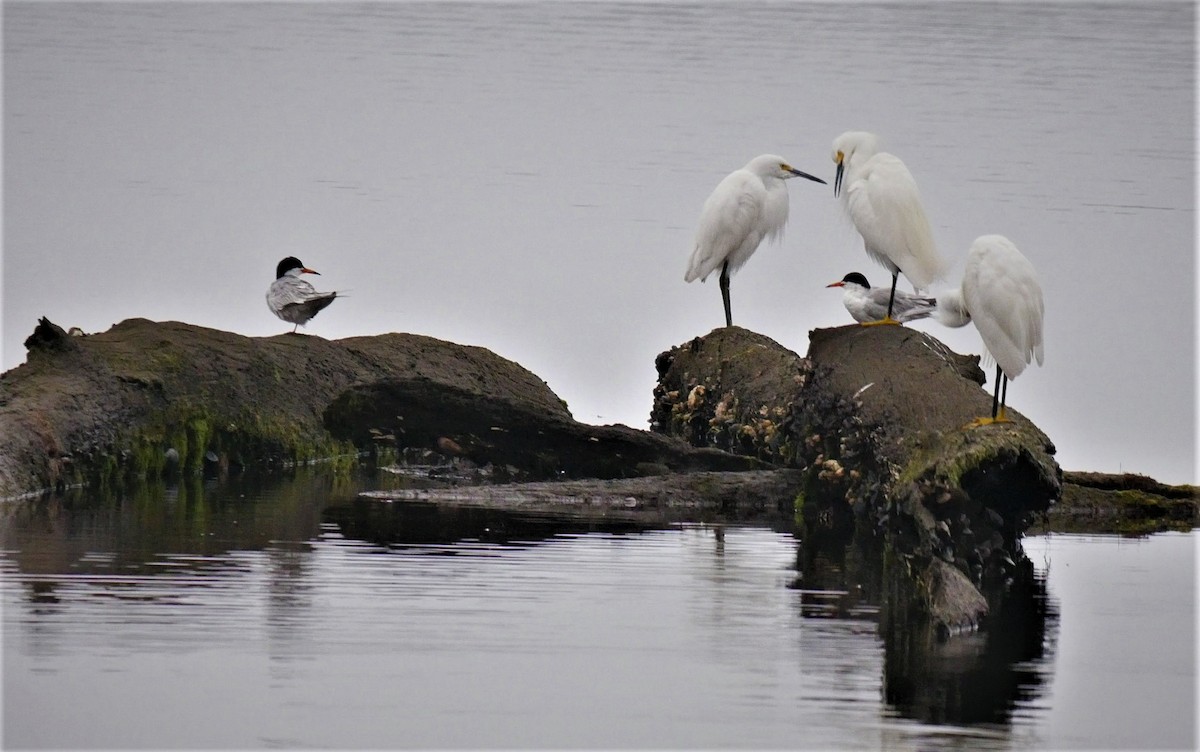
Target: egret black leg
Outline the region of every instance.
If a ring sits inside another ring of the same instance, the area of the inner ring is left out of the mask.
[[[994,394],[991,417],[994,421],[997,416],[999,408],[1001,395],[1001,385],[1003,374],[998,364],[997,363],[996,372]]]
[[[993,424],[1010,422],[1005,413],[1005,406],[1008,378],[997,363],[991,417],[980,417],[967,424],[966,428],[970,429]]]
[[[1002,382],[1002,390],[1000,400],[1000,405],[998,419],[1001,421],[1007,421],[1006,410],[1007,387],[1008,381],[1007,375],[1003,375]]]
[[[893,275],[888,307],[886,316],[880,320],[874,321],[863,322],[861,326],[892,325],[897,325],[901,322],[896,321],[892,316],[896,287],[898,279],[898,273]]]
[[[892,278],[891,293],[890,291],[889,304],[886,319],[891,321],[895,294],[898,278],[898,273],[894,273]]]
[[[730,291],[730,283],[729,266],[728,261],[723,262],[719,282],[723,300],[726,322],[726,326],[732,326],[731,314]]]

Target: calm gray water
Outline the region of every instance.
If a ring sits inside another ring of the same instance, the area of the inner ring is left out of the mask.
[[[4,85],[3,369],[18,365],[38,316],[95,333],[129,317],[182,321],[258,336],[290,330],[269,313],[262,298],[279,259],[294,254],[322,273],[318,286],[351,292],[306,327],[326,339],[401,330],[489,348],[545,378],[581,421],[645,427],[651,407],[655,356],[724,322],[717,285],[682,282],[701,205],[720,178],[762,152],[775,152],[832,183],[831,142],[845,129],[875,130],[917,177],[938,244],[958,272],[974,237],[1007,234],[1036,265],[1046,294],[1046,363],[1014,381],[1008,403],[1048,432],[1066,469],[1141,472],[1169,482],[1195,482],[1195,2],[639,3],[295,2],[3,2],[3,11]],[[810,329],[850,323],[837,293],[824,287],[853,269],[883,283],[828,186],[791,184],[791,219],[782,244],[762,248],[732,283],[734,321],[803,354]],[[977,332],[918,323],[959,352],[980,352]]]
[[[340,748],[721,747],[833,749],[1025,749],[1192,748],[1195,735],[1195,532],[1132,540],[1052,536],[1027,540],[1027,551],[1046,577],[1045,620],[1024,660],[978,666],[979,639],[962,637],[918,667],[893,666],[871,620],[808,617],[792,582],[797,542],[788,534],[754,527],[730,527],[721,541],[703,525],[651,530],[594,530],[550,520],[355,499],[356,483],[304,471],[292,478],[143,490],[130,497],[101,501],[80,496],[4,507],[0,539],[0,602],[3,608],[3,745],[7,748]],[[897,674],[927,676],[916,692],[907,691]]]

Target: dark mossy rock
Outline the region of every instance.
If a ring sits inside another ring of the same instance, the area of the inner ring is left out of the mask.
[[[652,472],[682,472],[700,470],[747,470],[764,467],[755,459],[691,446],[681,441],[620,425],[600,426],[578,423],[566,415],[508,395],[480,392],[422,376],[414,378],[388,378],[347,388],[324,410],[324,424],[332,436],[362,446],[385,435],[406,446],[437,447],[442,454],[466,458],[477,466],[492,465],[513,470],[498,475],[520,478],[611,478],[634,477]]]
[[[268,338],[254,338],[187,324],[129,319],[100,334],[70,338],[44,319],[27,343],[30,348],[28,362],[4,374],[0,386],[0,496],[67,484],[115,480],[124,476],[153,476],[172,471],[195,473],[207,462],[238,465],[296,462],[353,452],[356,448],[329,435],[322,423],[323,410],[340,392],[361,381],[401,374],[437,378],[451,385],[518,399],[556,416],[569,416],[565,406],[542,381],[519,366],[481,348],[463,347],[425,337],[397,334],[332,342],[312,336],[286,334]]]
[[[978,607],[1019,560],[1019,538],[1035,515],[1048,509],[1061,495],[1061,476],[1050,440],[1017,411],[1008,410],[1013,422],[970,428],[971,420],[990,413],[991,401],[977,357],[954,354],[932,336],[901,326],[851,326],[813,331],[805,359],[762,336],[732,326],[660,354],[652,427],[700,446],[717,446],[805,471],[796,511],[813,570],[818,560],[831,564],[841,581],[826,584],[839,588],[880,587],[879,571],[904,569],[903,580],[918,586],[908,591],[925,600],[919,611],[951,628],[980,621],[988,609]]]
[[[575,474],[615,477],[645,474],[646,468],[727,470],[760,467],[754,459],[693,448],[680,441],[619,426],[597,427],[575,423],[564,402],[536,375],[490,351],[411,334],[388,334],[331,341],[314,336],[285,334],[267,338],[254,338],[182,323],[130,319],[100,334],[73,337],[44,318],[28,341],[28,362],[0,376],[0,497],[83,483],[115,483],[131,478],[197,473],[204,469],[291,463],[370,452],[381,455],[415,447],[509,467],[515,477],[552,477]]]
[[[852,503],[905,489],[927,496],[935,486],[955,498],[965,494],[1003,515],[1011,532],[1024,525],[1026,515],[1044,510],[1061,495],[1061,476],[1050,440],[1016,410],[1010,409],[1011,423],[969,428],[971,420],[989,413],[991,404],[977,356],[958,355],[927,334],[902,327],[847,327],[812,331],[810,351],[805,359],[767,338],[736,327],[723,328],[661,354],[651,429],[684,439],[695,446],[714,446],[813,471],[812,492],[838,496]]]
[[[756,457],[775,464],[783,464],[787,456],[781,445],[784,436],[780,428],[807,373],[807,361],[769,338],[739,327],[726,327],[662,353],[655,359],[658,377],[650,420],[651,430],[680,438],[698,447],[711,447]]]
[[[1094,533],[1137,536],[1168,531],[1187,531],[1200,526],[1200,489],[1190,485],[1175,486],[1164,484],[1146,476],[1134,474],[1106,474],[1086,472],[1065,472],[1062,500],[1034,522],[1029,532]]]

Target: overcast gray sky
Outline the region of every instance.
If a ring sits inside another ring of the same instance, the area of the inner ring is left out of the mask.
[[[40,316],[95,333],[129,317],[178,320],[262,337],[291,329],[268,313],[263,298],[279,258],[294,254],[321,273],[317,286],[352,291],[309,324],[307,333],[329,338],[403,330],[490,348],[545,378],[581,421],[647,426],[656,354],[723,323],[717,285],[682,282],[700,206],[720,178],[761,152],[775,152],[833,183],[830,143],[844,129],[874,130],[917,176],[940,249],[960,267],[972,239],[988,232],[1008,235],[1038,268],[1046,295],[1046,362],[1010,384],[1009,403],[1050,434],[1066,469],[1143,472],[1171,482],[1195,482],[1194,4],[1108,6],[947,3],[901,8],[850,4],[611,5],[607,4],[4,3],[4,145],[3,368],[23,362],[23,341]],[[881,285],[887,274],[866,257],[829,186],[791,180],[792,218],[781,245],[763,247],[733,280],[733,320],[803,354],[809,329],[851,321],[827,284],[856,269]],[[977,332],[917,324],[961,352],[980,352]]]

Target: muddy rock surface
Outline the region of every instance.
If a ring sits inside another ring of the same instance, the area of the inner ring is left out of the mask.
[[[309,335],[284,334],[267,338],[254,338],[183,323],[130,319],[100,334],[73,336],[44,318],[27,340],[28,362],[0,376],[0,497],[81,483],[108,483],[127,477],[151,477],[171,472],[194,473],[209,467],[252,467],[414,447],[503,466],[511,477],[627,476],[683,469],[736,470],[762,466],[753,460],[695,448],[680,441],[619,426],[599,427],[575,423],[565,403],[536,375],[490,351],[411,334],[389,334],[332,341]]]

